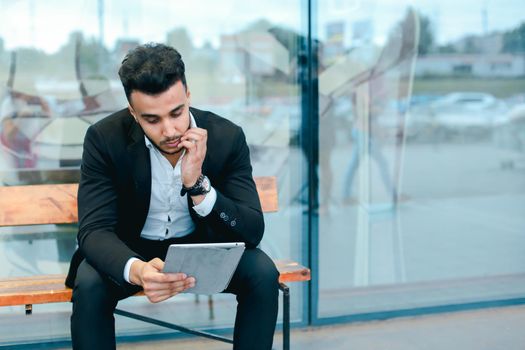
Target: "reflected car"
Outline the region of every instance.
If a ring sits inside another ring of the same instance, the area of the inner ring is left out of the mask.
[[[504,102],[487,93],[469,92],[456,92],[444,96],[432,103],[429,110],[430,116],[435,126],[453,134],[471,133],[480,135],[489,131],[494,127],[495,123],[508,109]]]

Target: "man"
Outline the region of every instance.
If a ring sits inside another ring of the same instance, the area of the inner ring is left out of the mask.
[[[186,83],[184,63],[176,49],[160,44],[147,44],[132,50],[124,59],[119,73],[129,104],[128,108],[112,114],[89,128],[85,137],[78,197],[79,222],[78,249],[73,258],[66,284],[73,287],[71,326],[72,340],[74,349],[115,349],[114,310],[118,301],[142,289],[151,302],[161,302],[193,286],[196,282],[190,275],[162,273],[164,258],[170,243],[186,243],[244,241],[247,247],[225,292],[236,294],[238,304],[234,330],[234,349],[271,349],[276,322],[278,302],[278,273],[271,259],[257,248],[264,231],[263,215],[253,179],[248,147],[241,128],[215,114],[190,107],[190,92]]]

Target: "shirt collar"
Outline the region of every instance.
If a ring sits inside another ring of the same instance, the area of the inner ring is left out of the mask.
[[[155,146],[154,148],[149,138],[144,135],[145,143],[146,147],[150,148],[148,149],[152,149],[156,150]],[[189,112],[190,116],[190,128],[194,128],[197,127],[196,122],[193,115],[192,115],[191,111]]]

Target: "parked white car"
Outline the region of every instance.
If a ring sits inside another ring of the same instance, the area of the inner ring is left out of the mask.
[[[508,109],[504,102],[487,93],[469,92],[456,92],[444,96],[444,97],[433,102],[430,107],[429,111],[434,124],[438,127],[443,128],[450,132],[455,133],[487,131],[493,128],[496,122]]]

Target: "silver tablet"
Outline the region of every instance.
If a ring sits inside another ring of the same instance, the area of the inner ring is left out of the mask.
[[[174,244],[169,247],[164,266],[163,272],[170,273],[177,273],[182,272],[191,277],[195,277],[195,287],[186,290],[185,293],[206,294],[213,294],[221,292],[227,287],[243,254],[245,247],[244,242],[232,242],[230,243]]]

